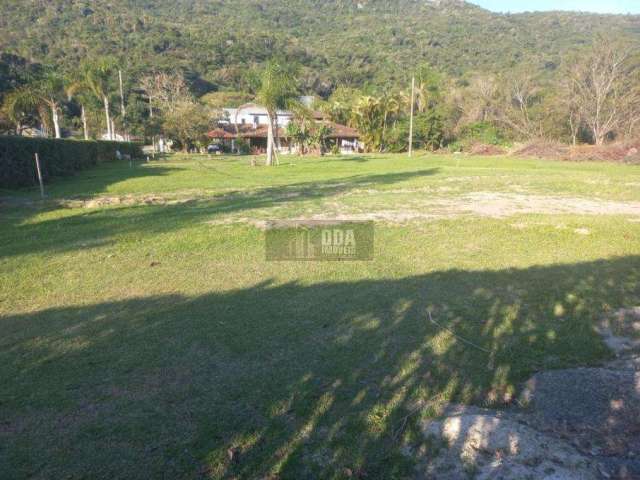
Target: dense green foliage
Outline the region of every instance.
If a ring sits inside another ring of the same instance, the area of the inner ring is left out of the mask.
[[[116,151],[135,157],[141,157],[141,152],[139,146],[131,143],[91,141],[55,140],[49,139],[5,136],[0,136],[0,188],[12,188],[37,185],[36,167],[34,157],[35,153],[39,153],[42,175],[45,180],[54,177],[66,176],[99,163],[116,160]]]
[[[268,107],[263,81],[273,61],[292,74],[286,91],[318,96],[318,106],[334,121],[358,128],[367,151],[401,151],[407,148],[411,77],[416,76],[414,140],[417,148],[436,149],[448,145],[464,149],[475,143],[498,144],[543,137],[566,142],[602,143],[637,136],[640,123],[640,57],[633,47],[639,43],[640,16],[604,15],[555,12],[511,15],[495,14],[460,0],[305,0],[260,2],[256,0],[180,0],[130,0],[111,3],[56,0],[48,2],[7,0],[0,6],[1,50],[7,51],[0,58],[0,132],[19,132],[26,127],[38,128],[46,134],[68,136],[91,138],[141,138],[155,144],[159,136],[173,141],[174,148],[189,149],[206,143],[207,121],[221,118],[220,109],[255,100]],[[66,81],[66,88],[48,88],[39,102],[30,101],[34,83],[39,85],[51,67]],[[609,70],[616,73],[612,80],[591,78]],[[590,91],[595,84],[613,85],[605,92]],[[122,99],[118,82],[121,74],[124,82]]]
[[[246,91],[252,83],[251,65],[264,63],[276,52],[302,65],[304,88],[326,97],[339,84],[355,86],[394,84],[409,81],[411,66],[426,62],[449,75],[459,77],[474,72],[500,72],[525,63],[535,71],[554,73],[566,54],[590,42],[599,31],[630,36],[637,40],[640,33],[640,17],[569,13],[495,14],[459,0],[392,0],[273,0],[267,3],[257,0],[123,0],[119,1],[5,0],[0,5],[0,49],[40,62],[62,65],[72,70],[86,57],[114,54],[134,76],[141,71],[183,69],[199,95],[217,87]]]

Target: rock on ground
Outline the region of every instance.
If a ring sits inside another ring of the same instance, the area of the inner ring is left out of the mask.
[[[596,329],[610,349],[617,355],[623,355],[640,348],[640,307],[633,307],[635,308],[620,309],[611,316],[606,317],[602,319]]]
[[[579,451],[598,459],[609,478],[629,478],[640,479],[640,372],[638,358],[631,358],[600,368],[583,368],[539,373],[528,381],[522,396],[523,402],[529,406],[530,413],[524,417],[527,424],[543,432],[571,442]]]
[[[598,332],[619,358],[599,368],[578,368],[537,373],[526,383],[520,396],[519,407],[502,412],[459,406],[448,407],[441,420],[424,422],[423,429],[424,436],[441,439],[447,447],[438,457],[423,459],[416,477],[423,479],[451,480],[464,478],[505,480],[528,479],[560,480],[587,479],[640,479],[640,354],[634,353],[640,345],[640,307],[619,310],[599,323]]]
[[[441,438],[446,443],[447,451],[435,460],[423,465],[419,477],[427,479],[450,480],[468,478],[483,480],[537,479],[544,480],[586,480],[599,478],[597,464],[565,442],[539,432],[530,427],[519,422],[516,417],[489,411],[475,411],[460,407],[458,413],[451,414],[442,420],[423,423],[423,431],[426,436]]]

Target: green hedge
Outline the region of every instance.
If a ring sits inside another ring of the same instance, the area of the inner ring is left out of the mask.
[[[42,173],[45,182],[53,177],[67,176],[100,163],[116,160],[116,151],[130,155],[134,158],[141,158],[142,152],[139,145],[125,142],[93,141],[65,140],[8,136],[0,136],[0,187],[9,189],[21,187],[35,186],[38,184],[34,157],[35,153],[39,154]]]

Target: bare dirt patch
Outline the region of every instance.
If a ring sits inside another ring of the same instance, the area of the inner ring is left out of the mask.
[[[595,215],[624,215],[640,217],[640,202],[620,202],[570,197],[531,195],[508,193],[482,192],[477,192],[451,198],[427,200],[420,202],[416,202],[407,209],[397,210],[374,211],[357,215],[366,220],[385,220],[393,222],[404,222],[410,220],[449,217],[468,214],[484,217],[501,218],[524,214],[552,214]],[[586,234],[589,232],[581,231],[575,233]],[[328,212],[318,216],[332,215]]]
[[[519,157],[533,157],[542,158],[559,159],[567,157],[569,153],[569,148],[565,145],[558,142],[543,140],[535,140],[515,150],[512,154]]]
[[[571,197],[532,195],[508,193],[486,192],[476,192],[451,199],[439,201],[436,203],[453,213],[472,213],[480,216],[497,217],[506,217],[521,214],[565,214],[588,215],[621,215],[640,216],[640,202],[621,202]]]
[[[125,206],[148,205],[170,205],[186,203],[196,200],[196,197],[184,196],[179,196],[173,197],[169,196],[151,195],[136,196],[132,195],[124,196],[102,196],[89,199],[67,199],[58,201],[57,204],[65,208],[88,208],[88,209],[112,206]]]
[[[468,194],[445,198],[418,198],[405,204],[403,209],[384,209],[368,208],[366,204],[360,205],[348,206],[334,199],[325,202],[319,213],[313,213],[316,208],[312,209],[305,215],[295,217],[300,220],[335,220],[376,221],[401,224],[414,221],[430,220],[463,216],[473,216],[495,218],[505,218],[525,214],[574,215],[622,215],[640,219],[640,202],[621,202],[571,197],[532,195],[510,193],[476,192]],[[221,218],[209,221],[213,225],[227,225],[239,223],[247,223],[261,226],[264,222],[264,218],[248,218],[245,216]],[[259,211],[271,219],[278,219],[278,213],[272,209],[263,209]],[[592,233],[584,227],[573,230],[578,235],[588,235]],[[517,228],[524,228],[521,224]]]
[[[434,460],[428,459],[418,468],[426,474],[421,478],[432,478],[442,480],[457,480],[463,478],[488,479],[523,479],[528,478],[543,479],[586,480],[599,478],[596,463],[565,442],[540,432],[520,422],[517,416],[473,407],[451,406],[442,420],[425,422],[422,426],[423,434],[427,437],[440,439],[445,443],[446,451]]]
[[[512,154],[519,157],[532,157],[561,160],[570,161],[604,161],[621,163],[636,164],[640,163],[640,140],[614,143],[599,146],[593,145],[568,146],[557,142],[545,140],[535,140],[513,151]]]
[[[471,155],[491,156],[498,155],[504,155],[508,152],[505,149],[499,146],[479,143],[475,143],[477,144],[472,145],[469,151]]]

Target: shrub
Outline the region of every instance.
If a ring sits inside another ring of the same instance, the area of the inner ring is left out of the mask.
[[[8,136],[0,136],[0,188],[13,188],[33,186],[38,184],[34,158],[35,152],[39,154],[41,169],[44,180],[71,175],[76,172],[103,162],[116,160],[117,149],[123,154],[141,158],[142,153],[139,145],[125,142],[89,141],[64,140]]]
[[[500,130],[488,122],[477,122],[464,126],[460,132],[459,138],[466,143],[475,144],[477,143],[489,145],[500,145],[504,146],[506,143],[506,138]]]
[[[237,152],[242,155],[248,155],[251,151],[250,145],[249,144],[247,140],[243,138],[238,138],[235,142],[235,147]]]
[[[414,119],[413,140],[413,148],[417,150],[421,149],[434,150],[441,146],[445,139],[445,129],[444,118],[440,109],[431,109],[425,112],[416,114]],[[409,127],[409,119],[402,119],[386,133],[385,138],[386,146],[387,150],[394,153],[407,151],[408,147]]]

